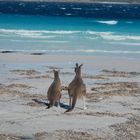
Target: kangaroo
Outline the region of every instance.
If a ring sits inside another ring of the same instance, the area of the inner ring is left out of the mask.
[[[69,102],[69,107],[71,107],[67,110],[65,111],[68,112],[69,112],[73,110],[76,104],[77,98],[83,97],[83,101],[84,109],[86,109],[85,102],[86,90],[86,86],[83,81],[81,75],[81,68],[83,65],[82,63],[79,67],[78,63],[76,63],[75,71],[75,75],[76,74],[74,78],[68,86]]]
[[[47,97],[49,101],[48,108],[52,107],[53,106],[57,103],[57,106],[59,102],[60,104],[61,92],[61,82],[59,76],[59,71],[53,70],[54,74],[54,80],[50,86],[47,92]]]

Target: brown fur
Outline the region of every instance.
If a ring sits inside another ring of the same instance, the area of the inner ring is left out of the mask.
[[[54,104],[55,106],[55,104],[60,102],[61,94],[61,82],[59,76],[59,72],[55,70],[53,70],[54,72],[54,80],[50,86],[48,90],[47,95],[49,102],[48,108],[52,107]]]
[[[76,75],[75,76],[71,83],[69,84],[68,89],[68,93],[70,98],[69,105],[70,107],[66,112],[72,111],[74,108],[78,97],[79,98],[83,96],[86,96],[86,86],[83,81],[81,75],[81,69],[82,65],[78,66],[78,65],[76,62],[75,73]]]

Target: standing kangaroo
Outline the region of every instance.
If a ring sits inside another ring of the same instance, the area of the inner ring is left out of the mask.
[[[76,63],[75,72],[76,75],[75,76],[71,83],[69,84],[68,89],[69,99],[70,97],[69,102],[69,107],[71,107],[67,110],[65,111],[68,112],[69,112],[73,110],[76,104],[77,98],[83,97],[83,101],[84,109],[86,109],[85,102],[86,91],[86,87],[82,79],[81,74],[81,68],[83,65],[82,63],[79,67],[78,63]]]
[[[59,76],[59,72],[55,70],[53,70],[54,74],[54,80],[50,86],[47,93],[47,97],[49,101],[48,108],[49,108],[56,104],[57,102],[57,106],[59,102],[60,104],[61,92],[61,82]]]

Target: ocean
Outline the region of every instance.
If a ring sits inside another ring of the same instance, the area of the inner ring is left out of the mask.
[[[53,54],[80,55],[101,55],[124,56],[131,58],[140,57],[140,19],[109,19],[101,18],[79,17],[48,16],[36,15],[30,15],[0,14],[0,52],[4,52],[9,51],[13,52],[28,53]]]

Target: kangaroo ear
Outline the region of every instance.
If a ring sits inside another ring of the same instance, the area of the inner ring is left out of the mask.
[[[78,67],[80,68],[84,65],[82,64]]]

